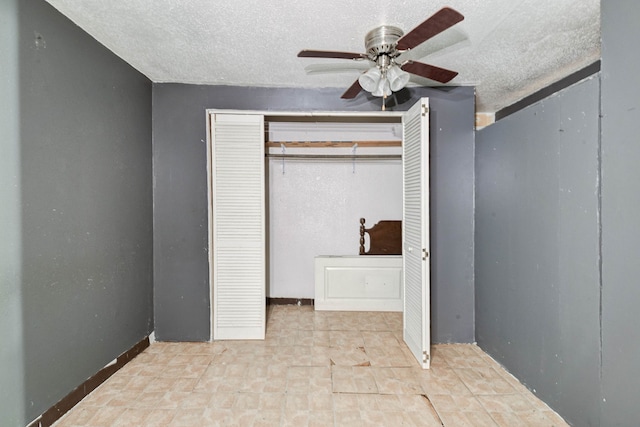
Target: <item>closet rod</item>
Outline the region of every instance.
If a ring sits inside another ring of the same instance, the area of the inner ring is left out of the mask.
[[[265,154],[265,157],[272,158],[279,158],[283,159],[286,158],[309,159],[375,159],[402,159],[402,155],[346,155],[331,155],[309,154]]]
[[[402,147],[402,141],[267,141],[265,145],[269,148],[278,148],[282,146],[296,148],[308,148],[331,147],[352,147],[357,144],[360,148],[367,147]]]

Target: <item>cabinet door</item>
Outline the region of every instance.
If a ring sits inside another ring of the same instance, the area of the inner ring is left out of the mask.
[[[429,219],[429,110],[428,99],[422,99],[403,116],[403,118],[403,241],[404,309],[403,338],[416,358],[425,369],[429,367],[430,361],[430,271],[429,242],[430,238]]]
[[[262,115],[235,114],[213,114],[211,118],[211,181],[212,237],[211,241],[212,279],[212,319],[214,340],[235,339],[265,339],[265,289],[266,285],[265,270],[265,218],[264,119]]]

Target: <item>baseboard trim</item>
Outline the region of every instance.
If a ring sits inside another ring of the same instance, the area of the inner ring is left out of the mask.
[[[309,305],[314,306],[314,299],[306,298],[275,298],[267,297],[267,305],[305,305],[305,306]]]
[[[119,356],[114,363],[108,365],[101,369],[95,374],[46,411],[37,419],[30,423],[27,427],[48,427],[58,420],[91,392],[95,389],[150,345],[149,337],[147,336],[130,349]]]

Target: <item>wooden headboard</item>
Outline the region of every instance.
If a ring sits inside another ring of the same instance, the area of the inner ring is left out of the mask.
[[[365,228],[365,218],[360,218],[360,255],[402,255],[402,221],[398,220],[386,220],[380,221],[371,228]],[[369,233],[369,250],[365,252],[365,233]]]

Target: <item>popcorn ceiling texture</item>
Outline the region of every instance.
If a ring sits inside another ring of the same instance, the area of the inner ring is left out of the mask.
[[[166,82],[244,86],[293,87],[349,87],[361,72],[354,68],[345,70],[347,60],[297,58],[295,54],[302,49],[310,49],[364,52],[364,36],[370,30],[382,24],[395,25],[407,32],[445,5],[452,7],[465,15],[465,20],[410,52],[413,59],[458,71],[459,75],[449,85],[476,85],[477,112],[495,112],[598,60],[600,56],[600,0],[403,0],[399,1],[367,0],[337,1],[282,0],[275,2],[250,1],[236,2],[213,0],[46,0],[112,51],[155,82]],[[412,77],[410,85],[430,86],[436,84],[424,78]],[[340,72],[321,71],[334,64]],[[320,71],[308,72],[305,67],[321,66]]]

